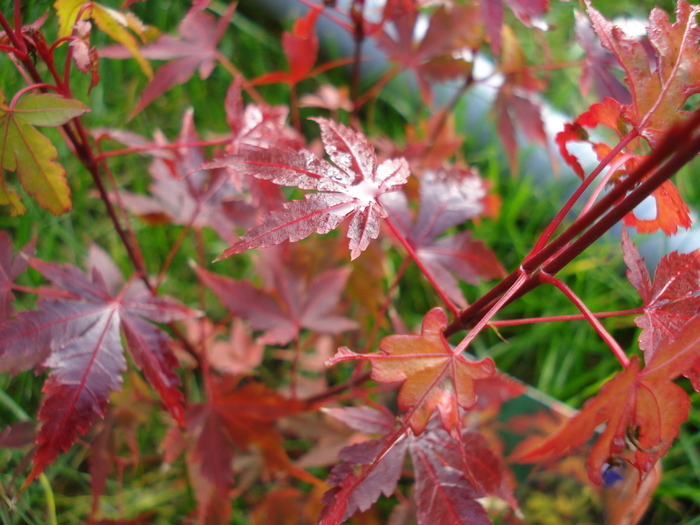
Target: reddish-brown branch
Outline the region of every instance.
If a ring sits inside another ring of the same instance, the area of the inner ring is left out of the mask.
[[[507,304],[540,285],[540,281],[536,278],[540,267],[548,274],[554,275],[580,254],[630,212],[656,189],[696,156],[700,149],[700,112],[696,112],[685,123],[671,129],[657,149],[644,159],[640,166],[619,183],[586,213],[579,217],[563,232],[540,250],[530,255],[522,265],[465,310],[445,330],[446,337],[475,325],[492,307],[498,299],[512,287],[524,269],[530,276],[520,290],[510,298]]]
[[[579,309],[595,330],[606,343],[620,363],[624,368],[628,368],[630,361],[622,349],[619,344],[603,326],[580,298],[561,280],[545,273],[540,273],[541,280],[556,287]]]

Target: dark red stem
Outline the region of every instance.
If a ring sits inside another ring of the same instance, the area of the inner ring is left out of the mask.
[[[462,311],[456,320],[446,328],[444,335],[448,336],[475,325],[502,295],[510,289],[525,271],[528,275],[527,281],[509,300],[507,304],[542,284],[538,276],[541,270],[553,276],[603,235],[654,191],[697,155],[700,150],[700,135],[697,130],[700,125],[700,113],[696,112],[684,123],[670,130],[658,148],[644,160],[639,167],[618,184],[586,213],[575,220],[567,229],[536,253],[531,254],[519,267],[468,308]]]

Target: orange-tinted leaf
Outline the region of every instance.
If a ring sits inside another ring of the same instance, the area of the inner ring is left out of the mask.
[[[697,19],[700,8],[682,0],[676,4],[676,23],[670,23],[667,14],[657,7],[651,12],[647,31],[650,45],[645,47],[641,40],[627,35],[622,29],[606,19],[587,2],[592,27],[606,49],[612,54],[626,73],[625,81],[630,88],[631,96],[629,103],[608,98],[601,104],[595,104],[573,124],[592,128],[600,124],[612,129],[621,140],[632,130],[644,139],[634,138],[622,153],[628,157],[625,164],[627,173],[633,170],[647,152],[643,139],[654,149],[668,130],[686,117],[683,108],[690,96],[700,92],[700,51],[697,45],[700,34]],[[653,193],[656,203],[656,218],[652,220],[641,219],[632,213],[625,218],[625,223],[645,233],[661,230],[668,235],[675,234],[679,227],[688,228],[691,224],[688,207],[683,203],[672,183],[667,182]],[[564,159],[581,177],[583,171],[576,158],[567,151],[566,143],[573,140],[587,140],[576,136],[577,128],[568,127],[556,138]],[[592,143],[601,158],[599,144]],[[615,177],[626,174],[616,172]]]
[[[302,402],[284,398],[260,383],[250,383],[240,386],[234,377],[227,376],[221,379],[211,378],[211,399],[204,403],[190,405],[187,410],[187,432],[191,439],[190,449],[187,455],[189,472],[193,479],[198,500],[200,516],[212,514],[220,518],[213,523],[229,523],[224,518],[230,514],[230,506],[221,504],[229,501],[235,473],[233,460],[236,453],[254,451],[260,454],[265,472],[285,472],[306,482],[318,484],[318,480],[291,462],[282,444],[283,438],[275,428],[275,424],[279,419],[299,413],[306,406]],[[259,471],[259,465],[255,464],[254,470]]]
[[[664,344],[664,348],[646,368],[640,371],[638,356],[633,356],[626,370],[616,375],[602,387],[597,395],[586,403],[578,414],[571,419],[557,432],[534,446],[517,448],[512,454],[518,462],[527,462],[556,459],[565,455],[587,442],[601,423],[607,424],[591,449],[587,463],[589,479],[597,485],[603,485],[605,470],[611,463],[622,460],[627,461],[639,471],[642,481],[654,467],[657,461],[665,455],[678,433],[679,425],[687,419],[690,403],[688,395],[672,381],[700,357],[700,346],[698,342],[699,317],[687,328],[672,342]]]
[[[323,7],[310,9],[306,16],[297,19],[291,32],[285,32],[282,36],[282,46],[288,62],[289,71],[275,71],[266,73],[253,80],[253,84],[260,85],[275,83],[286,83],[292,86],[312,75],[312,69],[317,60],[319,44],[315,31],[315,23]]]
[[[632,212],[625,216],[624,223],[629,226],[636,228],[639,233],[652,233],[659,230],[663,231],[667,235],[673,235],[677,232],[679,227],[687,229],[692,225],[689,208],[682,199],[675,185],[670,181],[666,181],[654,191],[651,196],[655,199],[656,207],[656,218],[652,219],[640,219]]]
[[[631,105],[626,107],[625,116],[654,147],[662,133],[682,118],[679,111],[689,96],[700,91],[700,51],[697,45],[700,33],[697,23],[698,6],[691,6],[684,0],[680,0],[676,7],[676,23],[670,24],[667,13],[655,7],[650,16],[648,32],[650,42],[659,63],[654,69],[641,42],[626,35],[622,29],[612,24],[589,4],[588,11],[594,28],[604,47],[613,53],[627,74],[626,81],[630,87],[633,100]]]
[[[445,427],[449,430],[453,429],[454,414],[458,412],[457,405],[467,409],[475,404],[474,380],[490,378],[495,374],[495,365],[490,358],[474,362],[454,353],[442,333],[447,324],[447,317],[442,309],[434,308],[426,314],[422,326],[421,335],[396,335],[385,337],[380,344],[380,352],[372,354],[357,354],[346,348],[340,348],[337,354],[326,362],[329,366],[338,362],[353,359],[366,359],[372,362],[371,378],[382,383],[403,382],[398,398],[400,409],[410,411],[409,422],[415,434],[421,434],[435,408],[439,411]]]

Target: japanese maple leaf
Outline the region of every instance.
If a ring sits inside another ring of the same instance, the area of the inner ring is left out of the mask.
[[[194,126],[194,112],[190,108],[183,116],[180,134],[176,142],[183,147],[164,149],[170,143],[158,133],[154,142],[141,137],[102,129],[96,134],[101,138],[110,138],[134,147],[153,147],[153,152],[147,153],[155,157],[148,170],[154,181],[149,187],[149,196],[120,191],[119,198],[127,210],[153,224],[171,223],[189,226],[197,230],[208,227],[214,230],[223,239],[231,243],[235,238],[235,227],[251,225],[255,216],[255,211],[223,169],[199,170],[205,160],[203,148],[186,145],[200,141]]]
[[[342,449],[339,455],[344,462],[334,468],[327,482],[335,486],[324,497],[325,508],[319,522],[324,525],[333,525],[343,521],[356,512],[366,510],[383,494],[387,496],[392,494],[401,476],[408,450],[414,470],[418,523],[459,524],[491,524],[482,506],[475,499],[488,495],[496,495],[513,504],[513,497],[507,485],[505,471],[499,458],[487,447],[484,437],[474,431],[462,430],[457,440],[442,429],[430,428],[418,437],[395,429],[393,418],[384,413],[364,407],[360,413],[356,408],[334,409],[331,414],[354,429],[368,433],[381,433],[384,437],[348,446]]]
[[[627,277],[637,290],[644,303],[644,315],[637,317],[635,322],[642,330],[639,340],[639,346],[644,352],[646,363],[652,359],[657,349],[664,340],[673,338],[688,320],[700,312],[700,298],[697,294],[700,289],[700,252],[696,251],[684,254],[673,251],[662,258],[656,269],[653,284],[646,266],[636,247],[632,242],[627,232],[623,229],[623,239],[622,243],[624,258],[628,268]]]
[[[469,361],[459,354],[455,354],[443,335],[443,331],[447,325],[447,316],[441,308],[433,308],[424,317],[420,335],[394,335],[386,337],[379,343],[380,352],[371,354],[357,354],[344,347],[339,348],[335,356],[326,362],[327,366],[346,360],[363,359],[372,361],[371,379],[383,383],[403,382],[398,397],[399,408],[409,411],[407,419],[414,433],[418,435],[423,431],[434,410],[438,410],[444,427],[449,430],[455,428],[460,406],[469,410],[476,402],[474,381],[489,378],[495,374],[495,364],[489,357],[479,361]]]
[[[612,98],[623,104],[629,104],[631,100],[630,92],[616,77],[611,70],[615,68],[619,69],[619,65],[613,54],[602,46],[590,24],[590,20],[577,9],[574,13],[575,17],[575,30],[577,40],[585,52],[584,64],[581,75],[581,83],[582,93],[587,94],[593,87],[600,101],[606,98]]]
[[[323,7],[309,10],[307,15],[296,20],[291,32],[284,32],[282,36],[282,46],[289,65],[289,72],[277,71],[266,73],[254,80],[254,84],[265,84],[282,82],[292,85],[296,84],[309,76],[318,56],[319,44],[315,31],[316,21]]]
[[[683,389],[671,381],[686,372],[700,360],[700,316],[696,316],[687,322],[673,339],[668,338],[663,341],[654,355],[640,371],[639,357],[633,356],[627,368],[606,383],[595,397],[586,402],[580,412],[566,423],[559,431],[534,446],[517,448],[513,455],[517,461],[526,462],[557,459],[587,442],[600,424],[607,424],[590,451],[587,463],[589,479],[598,486],[602,484],[605,467],[619,460],[627,461],[639,471],[642,481],[659,459],[665,455],[678,433],[679,425],[687,419],[690,406],[690,399]]]
[[[287,240],[294,242],[302,239],[314,232],[327,233],[335,228],[347,218],[351,217],[348,234],[352,259],[356,259],[379,234],[379,219],[386,217],[386,212],[378,200],[382,194],[398,190],[406,181],[409,175],[408,165],[404,158],[386,160],[377,165],[376,153],[364,135],[333,121],[319,118],[315,120],[320,124],[322,141],[332,163],[318,158],[307,150],[298,151],[279,147],[242,149],[240,154],[204,166],[209,167],[224,167],[281,185],[298,187],[305,190],[318,190],[318,193],[306,195],[306,199],[284,203],[284,210],[274,211],[265,217],[262,223],[242,236],[240,240],[224,251],[217,260],[254,248],[273,246]]]
[[[545,83],[534,76],[527,66],[525,55],[512,30],[503,30],[503,59],[498,67],[504,78],[490,112],[496,119],[497,131],[509,160],[512,173],[518,173],[517,155],[518,149],[516,129],[520,129],[526,138],[542,145],[545,149],[549,149],[547,137],[541,113],[542,109],[537,97],[539,92],[544,89]]]
[[[615,100],[607,98],[602,102],[594,104],[570,124],[566,124],[564,130],[558,134],[555,140],[562,156],[580,177],[584,178],[584,171],[577,158],[568,151],[567,146],[569,142],[589,141],[600,161],[608,156],[611,150],[605,143],[591,141],[585,128],[594,128],[600,124],[614,130],[620,140],[624,137],[625,122],[623,118],[623,107]],[[677,189],[671,181],[666,181],[652,192],[656,205],[656,217],[652,219],[643,219],[636,216],[634,212],[627,214],[624,219],[624,225],[636,228],[639,233],[652,233],[660,229],[667,235],[674,235],[679,227],[688,228],[692,225],[688,206],[683,202]],[[615,171],[611,178],[615,182],[628,173],[634,171],[644,160],[644,155],[636,155],[632,153],[639,145],[639,139],[633,139],[613,164]]]
[[[625,81],[630,89],[632,101],[628,104],[609,98],[580,115],[573,124],[568,124],[556,139],[565,160],[583,178],[583,170],[575,157],[567,151],[567,142],[589,139],[584,127],[591,128],[602,125],[612,129],[620,139],[630,130],[636,132],[654,150],[667,130],[684,119],[687,112],[681,110],[689,97],[700,92],[700,51],[697,45],[700,34],[696,19],[700,9],[683,0],[678,2],[676,9],[676,22],[670,24],[667,13],[656,7],[650,15],[648,33],[649,43],[655,59],[651,61],[646,47],[637,39],[628,36],[621,28],[614,25],[589,5],[588,12],[592,25],[604,48],[611,52],[626,73]],[[668,235],[676,233],[678,227],[689,228],[691,223],[689,211],[671,182],[667,182],[652,193],[656,200],[657,216],[654,220],[643,220],[630,213],[625,219],[625,223],[643,233],[650,233],[660,229]],[[624,150],[631,158],[625,163],[628,172],[643,159],[637,152],[643,148],[642,139],[633,139]],[[592,143],[600,160],[607,154],[601,143]]]
[[[139,49],[139,42],[148,42],[160,34],[158,30],[145,24],[132,13],[117,11],[96,2],[86,2],[82,0],[56,0],[53,5],[57,13],[59,24],[59,37],[64,38],[70,37],[77,26],[78,33],[82,32],[81,23],[89,17],[97,25],[99,29],[121,44],[125,50],[124,56],[133,56],[141,69],[150,79],[153,75],[152,68]]]
[[[64,299],[42,298],[37,303],[38,310],[20,312],[14,319],[0,327],[0,371],[16,372],[33,368],[48,368],[52,371],[42,390],[46,395],[38,416],[44,423],[38,435],[33,467],[25,483],[32,481],[55,459],[61,450],[67,451],[78,437],[88,431],[96,416],[103,416],[107,407],[110,391],[119,390],[126,365],[120,332],[123,336],[134,362],[144,373],[175,419],[184,424],[183,397],[178,387],[180,379],[174,370],[177,361],[168,346],[169,338],[167,334],[146,320],[168,322],[194,315],[192,311],[169,299],[154,296],[136,280],[129,281],[120,291],[121,277],[111,260],[101,252],[92,249],[90,277],[75,267],[32,259],[30,265],[53,283],[55,287],[66,294]]]
[[[465,48],[473,50],[478,48],[482,40],[482,32],[476,16],[476,9],[473,5],[455,6],[449,10],[442,5],[430,17],[428,27],[420,41],[415,41],[416,25],[422,15],[415,9],[408,10],[399,6],[395,8],[401,15],[392,17],[393,31],[384,31],[377,39],[378,46],[387,53],[389,59],[398,63],[402,68],[412,71],[416,78],[423,100],[428,101],[432,100],[431,80],[443,81],[460,77],[465,77],[470,74],[472,65],[460,57],[452,56]]]
[[[266,470],[273,472],[284,471],[306,482],[318,482],[315,478],[292,463],[282,445],[283,437],[275,427],[275,421],[298,413],[305,408],[304,402],[285,398],[260,383],[249,383],[241,386],[231,377],[226,377],[211,382],[211,398],[208,402],[190,405],[187,410],[187,432],[194,441],[193,459],[201,470],[201,475],[214,484],[220,498],[226,498],[233,482],[233,467],[232,460],[236,451],[244,452],[254,447],[262,456]]]
[[[265,292],[244,281],[238,281],[212,273],[200,268],[195,269],[202,282],[212,290],[233,314],[249,321],[252,329],[266,331],[261,340],[267,344],[285,345],[297,337],[301,329],[305,328],[318,333],[333,334],[356,328],[356,323],[350,319],[333,314],[350,273],[348,269],[328,270],[306,281],[302,275],[291,272],[278,264],[274,271],[274,281],[277,295]]]
[[[244,104],[241,92],[241,81],[237,78],[230,85],[225,98],[224,105],[226,113],[226,120],[232,133],[231,141],[227,146],[227,153],[236,154],[243,144],[263,147],[278,146],[299,149],[303,146],[303,139],[297,131],[286,124],[289,111],[288,106],[270,106],[263,104]]]
[[[697,45],[700,33],[697,23],[697,17],[700,7],[690,5],[684,0],[680,0],[676,7],[676,23],[670,23],[667,14],[659,8],[654,8],[650,14],[648,31],[649,40],[657,61],[650,63],[648,55],[640,41],[626,35],[622,29],[614,25],[588,4],[587,10],[593,27],[604,47],[614,54],[627,75],[625,79],[631,90],[632,103],[624,108],[623,117],[654,147],[664,132],[683,118],[681,109],[688,97],[700,91],[700,50]]]
[[[501,40],[503,24],[504,12],[503,4],[504,0],[479,0],[479,4],[481,12],[481,17],[485,26],[491,47],[495,55],[501,54]],[[545,25],[541,17],[547,12],[549,5],[549,0],[505,0],[506,3],[521,22],[531,27],[541,27]]]
[[[140,49],[140,55],[147,59],[168,60],[166,64],[160,67],[144,89],[137,104],[130,114],[130,118],[137,114],[162,94],[176,86],[187,82],[196,71],[203,80],[209,77],[215,66],[218,56],[217,46],[227,29],[236,4],[230,5],[222,17],[217,21],[209,13],[197,11],[187,15],[179,25],[179,38],[164,34],[154,42]],[[126,58],[130,55],[123,47],[109,47],[99,51],[100,56],[108,58]]]
[[[0,325],[10,318],[12,311],[12,301],[15,299],[12,291],[14,280],[26,270],[28,266],[28,260],[34,255],[35,249],[35,240],[31,241],[21,249],[19,253],[13,258],[12,255],[12,243],[8,234],[4,231],[0,231]]]
[[[81,115],[90,110],[83,103],[54,94],[43,94],[29,93],[7,104],[4,95],[0,90],[0,169],[17,173],[19,181],[26,192],[34,197],[39,204],[56,216],[71,209],[70,189],[67,182],[65,169],[55,160],[58,156],[58,152],[49,139],[34,127],[56,127],[66,124],[72,119]],[[11,216],[23,215],[26,210],[20,199],[20,195],[8,187],[3,174],[0,178],[0,205],[11,205]]]
[[[480,241],[473,240],[469,231],[438,238],[446,231],[480,215],[484,208],[484,200],[487,196],[485,184],[476,172],[454,168],[425,172],[421,178],[420,191],[420,207],[416,221],[412,222],[407,198],[403,192],[395,192],[386,196],[382,201],[396,227],[413,247],[421,260],[436,281],[456,304],[466,307],[466,302],[458,283],[452,276],[452,272],[470,284],[478,284],[479,279],[494,279],[505,275],[504,269],[493,253]]]

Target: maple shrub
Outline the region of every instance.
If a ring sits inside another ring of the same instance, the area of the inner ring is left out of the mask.
[[[593,4],[541,0],[345,1],[298,0],[296,17],[278,36],[258,2],[231,4],[201,0],[164,9],[160,2],[56,0],[51,7],[18,1],[3,3],[0,92],[0,390],[1,518],[4,523],[390,523],[394,524],[637,523],[653,501],[650,523],[681,522],[700,506],[698,446],[700,367],[700,252],[665,254],[651,273],[635,242],[642,234],[673,235],[691,227],[691,213],[672,179],[700,152],[700,117],[692,97],[700,92],[699,6],[678,0],[673,14],[654,6],[647,14],[645,34],[631,34]],[[575,114],[551,138],[545,128],[546,99]],[[322,24],[350,41],[349,50],[319,41]],[[522,157],[544,152],[552,163],[526,167]],[[569,194],[557,155],[576,180]],[[471,104],[486,98],[490,109],[479,114]]]

